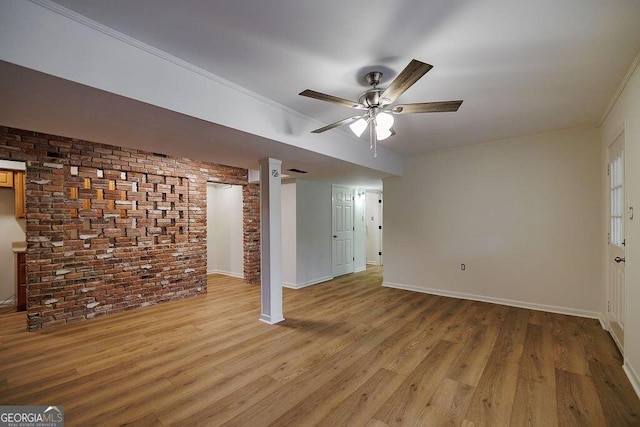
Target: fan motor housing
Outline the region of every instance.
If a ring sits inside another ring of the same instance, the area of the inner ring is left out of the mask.
[[[358,102],[368,108],[376,107],[380,105],[381,100],[381,96],[383,89],[373,88],[361,94],[358,99]]]
[[[381,97],[383,90],[378,88],[377,87],[381,80],[383,73],[378,71],[373,71],[368,73],[365,77],[367,83],[373,87],[360,95],[358,99],[358,102],[368,108],[377,107],[384,103],[383,99]]]

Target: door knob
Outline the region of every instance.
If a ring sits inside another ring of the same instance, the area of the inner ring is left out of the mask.
[[[616,263],[625,262],[625,258],[623,257],[615,257],[614,260]]]
[[[333,235],[333,238],[337,238],[338,236],[337,235]]]

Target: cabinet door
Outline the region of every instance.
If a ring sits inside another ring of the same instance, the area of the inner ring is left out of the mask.
[[[14,174],[15,205],[15,214],[16,218],[25,218],[26,214],[25,179],[25,172],[21,171],[15,171]]]
[[[0,187],[12,188],[13,186],[13,171],[7,170],[0,170]]]

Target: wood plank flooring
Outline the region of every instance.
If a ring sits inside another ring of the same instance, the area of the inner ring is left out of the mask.
[[[67,425],[294,426],[387,426],[406,425],[429,426],[452,425],[471,426],[640,425],[640,403],[622,370],[622,359],[608,334],[593,320],[385,288],[381,287],[380,267],[300,290],[284,289],[285,322],[272,326],[259,322],[260,299],[259,286],[242,284],[239,279],[210,275],[208,295],[60,327],[50,331],[26,333],[24,312],[0,315],[0,405],[64,405]]]

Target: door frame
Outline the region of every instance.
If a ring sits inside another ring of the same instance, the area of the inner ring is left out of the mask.
[[[384,228],[383,221],[383,192],[380,190],[367,190],[366,193],[369,194],[376,194],[378,201],[376,204],[376,211],[378,218],[377,224],[379,228],[378,230],[374,230],[378,235],[378,245],[377,252],[380,254],[370,261],[367,256],[367,264],[375,265],[379,266],[383,265],[383,232]],[[369,240],[368,236],[371,231],[367,229],[365,246],[368,251],[369,245]],[[369,213],[369,206],[365,205],[365,214]]]
[[[355,189],[350,187],[342,186],[333,184],[331,188],[332,230],[332,255],[331,259],[332,267],[332,276],[337,277],[345,274],[349,274],[355,272],[355,259],[354,255],[355,233]],[[335,252],[336,252],[335,246],[336,232],[336,216],[335,205],[336,207],[335,192],[336,188],[344,189],[343,190],[350,195],[351,207],[351,214],[350,223],[352,228],[351,233],[351,245],[350,252],[351,262],[345,264],[350,264],[350,268],[347,268],[343,271],[337,271],[336,268]]]
[[[605,201],[607,244],[604,252],[605,262],[606,298],[606,314],[605,318],[607,330],[622,354],[624,355],[624,326],[626,322],[627,305],[626,300],[627,281],[626,274],[626,263],[622,263],[622,267],[625,271],[623,282],[623,291],[625,296],[622,302],[624,306],[622,324],[622,336],[618,336],[612,322],[611,312],[614,299],[614,295],[612,295],[612,274],[611,261],[612,253],[610,236],[611,228],[611,189],[609,168],[612,160],[609,157],[610,148],[621,138],[623,157],[623,206],[622,210],[623,226],[623,239],[626,230],[628,229],[628,193],[627,189],[628,165],[626,153],[626,139],[625,122],[606,140],[605,152],[604,156],[606,164],[605,178],[606,186],[606,192]]]

